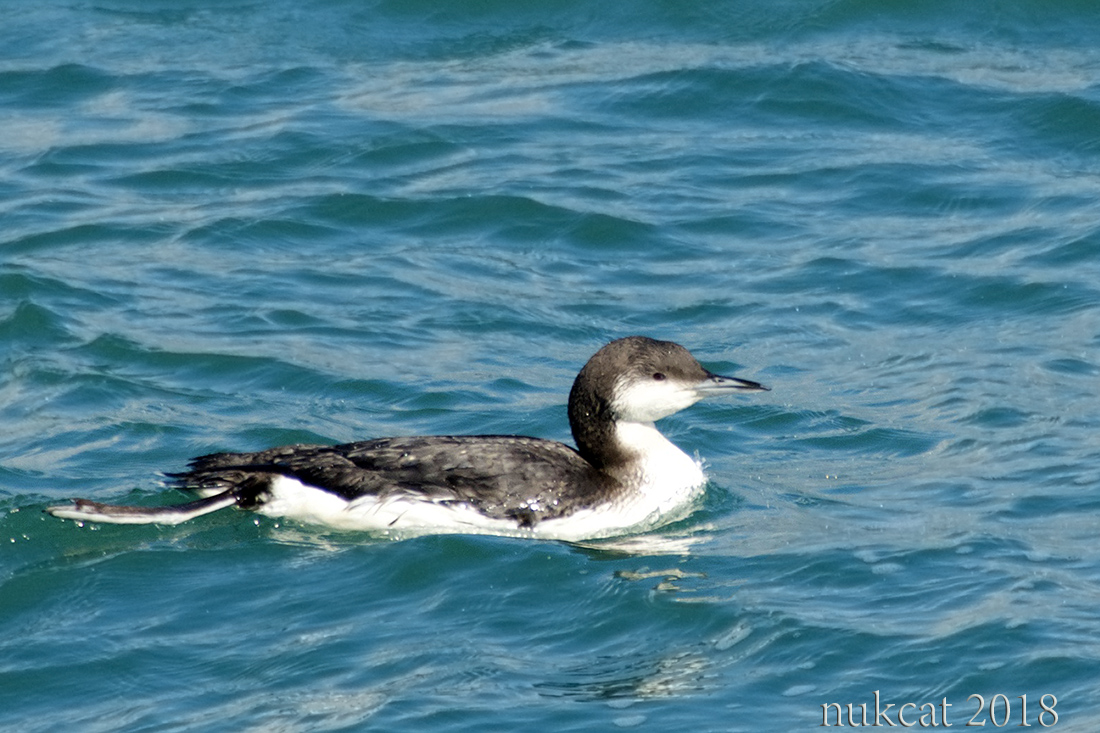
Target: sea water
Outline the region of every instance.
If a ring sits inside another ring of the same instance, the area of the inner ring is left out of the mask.
[[[1093,3],[1070,0],[906,3],[887,0],[451,2],[46,0],[4,4],[0,57],[0,729],[25,733],[234,731],[790,731],[877,723],[1096,731],[1100,706],[1100,14]],[[645,534],[583,545],[489,537],[444,536],[394,541],[225,511],[177,527],[80,526],[41,513],[70,496],[154,505],[185,500],[161,479],[199,453],[405,434],[518,433],[570,441],[564,403],[576,370],[606,340],[636,333],[683,342],[709,369],[765,382],[773,391],[702,403],[661,423],[666,435],[707,464],[706,497],[690,518]]]

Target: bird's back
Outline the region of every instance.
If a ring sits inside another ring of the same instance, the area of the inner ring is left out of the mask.
[[[291,445],[253,453],[217,453],[193,459],[187,472],[171,475],[180,486],[210,494],[238,488],[243,505],[264,502],[263,494],[273,476],[285,476],[353,502],[361,498],[425,500],[441,504],[465,504],[492,518],[513,520],[526,527],[610,500],[620,488],[616,481],[596,470],[572,448],[559,442],[522,436],[486,435],[478,436],[422,436],[387,438],[337,445]]]

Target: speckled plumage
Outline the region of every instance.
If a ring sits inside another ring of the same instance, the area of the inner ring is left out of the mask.
[[[315,445],[291,445],[253,453],[218,453],[193,459],[188,472],[171,475],[181,488],[217,493],[243,486],[239,501],[244,508],[262,502],[267,481],[245,482],[246,477],[264,474],[288,476],[351,501],[368,494],[384,499],[399,497],[443,503],[463,503],[494,519],[511,519],[524,527],[611,499],[624,486],[585,461],[576,450],[559,442],[520,436],[488,435],[484,436],[421,436],[385,438],[333,446]]]

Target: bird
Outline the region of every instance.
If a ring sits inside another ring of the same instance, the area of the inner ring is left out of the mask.
[[[702,491],[706,479],[700,464],[658,432],[655,422],[706,397],[769,390],[758,382],[708,372],[683,345],[642,336],[629,336],[606,343],[581,367],[568,396],[568,418],[576,448],[553,440],[514,435],[453,435],[390,437],[333,445],[287,445],[249,453],[215,453],[191,459],[187,471],[165,474],[177,486],[200,497],[182,504],[162,506],[125,506],[80,499],[45,509],[53,516],[83,522],[118,524],[178,524],[229,507],[345,530],[361,530],[403,536],[431,534],[490,534],[578,541],[644,531],[681,517]]]

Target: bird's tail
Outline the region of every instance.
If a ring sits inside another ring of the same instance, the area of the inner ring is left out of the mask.
[[[238,495],[231,489],[218,494],[179,505],[155,507],[143,507],[105,504],[84,499],[74,499],[71,503],[48,507],[45,511],[57,517],[81,521],[117,524],[161,524],[174,525],[239,503]]]

